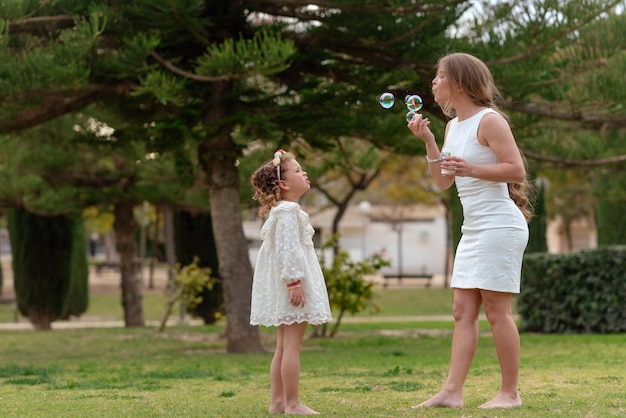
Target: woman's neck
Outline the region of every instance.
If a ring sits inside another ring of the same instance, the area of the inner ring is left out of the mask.
[[[473,102],[466,96],[458,96],[454,103],[453,103],[455,111],[459,121],[462,121],[468,119],[473,116],[477,113],[486,108],[483,106],[477,105]]]

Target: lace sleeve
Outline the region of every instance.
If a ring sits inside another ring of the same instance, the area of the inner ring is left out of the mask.
[[[297,214],[293,211],[281,211],[276,219],[275,232],[275,242],[277,261],[277,265],[281,280],[287,283],[300,279],[304,279],[306,268],[306,258],[304,249],[301,241],[299,224]]]

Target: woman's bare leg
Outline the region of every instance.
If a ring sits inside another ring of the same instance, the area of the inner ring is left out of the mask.
[[[299,397],[300,365],[300,355],[302,344],[307,327],[307,323],[284,325],[282,362],[281,367],[282,384],[284,389],[285,409],[285,414],[302,415],[315,415],[319,413],[304,405],[300,402]]]
[[[451,356],[449,371],[446,382],[440,392],[418,406],[422,407],[444,407],[459,408],[463,406],[463,386],[473,359],[478,341],[478,319],[481,303],[480,291],[476,289],[456,289],[454,291],[454,299],[453,314],[455,323],[452,341]]]
[[[498,394],[491,400],[480,406],[485,409],[498,408],[508,408],[521,406],[522,402],[517,389],[518,381],[520,354],[520,341],[518,329],[513,319],[511,305],[512,295],[509,293],[488,291],[482,290],[481,292],[486,316],[490,324],[502,374],[501,388]]]

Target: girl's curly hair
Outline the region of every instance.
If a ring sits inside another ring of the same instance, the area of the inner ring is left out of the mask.
[[[260,216],[265,217],[268,215],[272,207],[276,206],[281,197],[279,183],[279,171],[282,179],[287,170],[286,165],[287,161],[295,160],[295,156],[291,153],[285,151],[279,159],[279,165],[275,166],[273,160],[269,161],[257,169],[251,177],[251,182],[255,191],[253,199],[258,201],[260,205],[258,212]]]

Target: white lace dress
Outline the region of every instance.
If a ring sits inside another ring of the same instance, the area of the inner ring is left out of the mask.
[[[456,251],[451,284],[452,288],[476,288],[504,292],[519,293],[522,260],[524,251],[528,241],[528,227],[523,214],[510,197],[506,183],[486,181],[470,177],[455,177],[455,183],[463,208],[462,236]],[[486,165],[497,165],[497,159],[491,148],[479,144],[477,134],[479,125],[483,115],[495,111],[491,109],[484,109],[468,119],[459,122],[457,118],[451,120],[445,146],[453,155],[461,157],[471,164]]]
[[[327,291],[323,275],[312,240],[314,230],[310,223],[308,214],[302,210],[296,202],[280,201],[271,211],[261,230],[261,238],[263,242],[258,255],[253,280],[250,325],[274,326],[305,322],[316,325],[328,322],[332,320]],[[305,296],[305,307],[296,307],[291,305],[286,284],[299,279],[302,281],[302,286]]]

